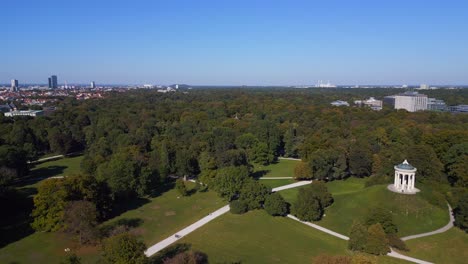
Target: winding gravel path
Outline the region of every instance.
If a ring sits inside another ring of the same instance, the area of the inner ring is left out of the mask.
[[[433,231],[420,234],[413,235],[400,238],[404,241],[406,241],[412,239],[429,236],[445,232],[452,228],[454,225],[454,220],[453,211],[450,205],[448,203],[447,205],[449,209],[449,223],[445,226],[439,229]]]
[[[198,221],[188,226],[174,234],[159,242],[150,247],[145,251],[145,255],[149,257],[160,251],[165,248],[174,243],[181,238],[187,235],[216,218],[228,212],[230,208],[229,205],[227,205],[215,211],[204,217]],[[313,181],[303,181],[290,184],[271,189],[273,193],[274,192],[287,189],[294,188],[305,185],[309,184]]]

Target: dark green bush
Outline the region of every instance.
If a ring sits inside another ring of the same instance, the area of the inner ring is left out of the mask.
[[[246,203],[244,201],[236,200],[235,200],[230,202],[230,212],[234,214],[242,214],[248,211],[248,207]]]

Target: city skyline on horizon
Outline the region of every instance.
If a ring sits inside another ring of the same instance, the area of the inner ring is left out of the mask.
[[[0,55],[7,63],[0,65],[0,83],[16,78],[22,83],[44,83],[51,74],[59,76],[59,83],[82,84],[94,81],[98,84],[175,84],[240,86],[270,86],[314,85],[320,79],[338,85],[417,85],[425,83],[432,85],[468,85],[468,33],[466,35],[468,3],[461,1],[406,1],[400,0],[384,3],[367,0],[342,1],[299,2],[273,3],[267,1],[237,1],[233,3],[222,3],[215,1],[156,3],[152,1],[142,1],[135,3],[81,1],[77,3],[57,1],[10,1],[5,4],[7,21],[0,28],[9,39],[0,43]]]

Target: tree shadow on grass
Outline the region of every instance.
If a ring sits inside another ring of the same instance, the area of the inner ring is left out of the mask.
[[[123,218],[104,225],[99,228],[100,232],[103,237],[108,237],[112,235],[114,233],[119,232],[119,230],[125,231],[125,232],[130,230],[139,226],[144,222],[143,219],[139,218]]]
[[[25,188],[19,191],[15,190],[8,190],[7,193],[2,194],[0,205],[2,209],[2,217],[0,217],[0,248],[30,235],[34,233],[34,230],[30,226],[32,219],[30,216],[33,208],[33,203],[32,196],[30,196],[31,191],[35,188]]]
[[[31,171],[28,176],[22,179],[15,184],[15,187],[20,187],[37,183],[38,182],[47,178],[55,176],[63,176],[64,171],[69,167],[65,166],[48,166],[50,167],[42,168],[38,168]]]
[[[109,216],[109,219],[113,218],[122,214],[130,210],[134,210],[150,202],[151,200],[147,198],[146,198],[134,197],[136,198],[126,199],[120,199],[115,202],[115,205],[112,211]]]
[[[252,174],[253,178],[258,179],[264,176],[270,172],[270,170],[261,170],[257,171]]]
[[[152,190],[149,196],[152,198],[157,197],[175,188],[175,181],[167,181],[169,182],[165,182],[165,183],[158,186]]]

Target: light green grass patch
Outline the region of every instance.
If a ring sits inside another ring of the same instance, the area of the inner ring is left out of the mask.
[[[344,181],[336,181],[328,183],[329,189],[333,196],[334,202],[330,207],[326,209],[323,219],[316,223],[320,225],[342,234],[347,235],[354,220],[363,220],[371,209],[377,207],[383,207],[388,209],[392,213],[394,221],[397,225],[399,229],[398,236],[405,236],[432,231],[441,227],[447,224],[449,219],[448,213],[448,209],[444,209],[431,205],[419,195],[407,195],[390,192],[385,185],[380,185],[363,188],[365,179],[360,179],[352,178]],[[296,199],[299,187],[294,189],[286,190],[279,192],[288,202],[293,203]]]
[[[446,232],[431,236],[405,241],[410,250],[409,252],[401,252],[404,254],[413,257],[436,263],[447,263],[460,264],[467,263],[468,255],[468,234],[457,228],[452,228]]]
[[[285,160],[281,159],[276,163],[274,163],[266,166],[257,164],[254,165],[254,175],[256,178],[261,177],[294,177],[294,169],[296,165],[297,165],[299,161],[291,160]]]
[[[310,263],[313,257],[320,254],[341,255],[349,254],[346,249],[347,242],[321,232],[288,218],[270,216],[263,210],[256,210],[242,215],[236,215],[228,213],[216,219],[185,237],[179,242],[192,244],[192,248],[208,254],[210,263],[228,263],[239,260],[243,263]]]

